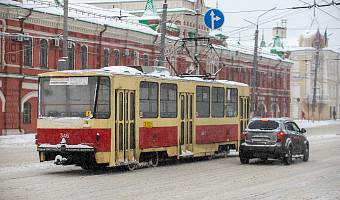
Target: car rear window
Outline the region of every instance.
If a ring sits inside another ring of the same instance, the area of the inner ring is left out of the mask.
[[[275,121],[265,120],[266,121],[262,120],[255,120],[257,121],[253,121],[248,125],[248,129],[256,129],[267,130],[271,130],[278,129],[279,127],[279,123]]]

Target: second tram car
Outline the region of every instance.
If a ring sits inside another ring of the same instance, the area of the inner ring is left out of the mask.
[[[240,143],[240,134],[249,121],[249,88],[246,84],[229,81],[213,80],[205,80],[198,78],[172,77],[155,71],[148,74],[130,67],[117,66],[94,70],[49,72],[39,75],[39,98],[37,132],[36,144],[41,162],[55,159],[55,164],[72,165],[82,166],[85,170],[102,166],[108,167],[127,166],[131,171],[140,163],[145,162],[156,167],[160,158],[174,157],[178,159],[188,157],[213,156],[217,154],[227,155],[231,148],[238,150]]]

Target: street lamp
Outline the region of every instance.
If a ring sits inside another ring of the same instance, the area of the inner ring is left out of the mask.
[[[160,65],[165,67],[165,41],[166,29],[167,13],[168,4],[167,6],[167,0],[164,0],[163,9],[162,19],[161,28],[161,36],[160,53]]]
[[[254,54],[253,63],[253,73],[252,78],[253,76],[252,83],[252,93],[251,98],[250,113],[250,117],[252,118],[254,117],[255,105],[255,89],[256,79],[257,63],[257,59],[258,41],[258,28],[259,18],[264,15],[273,10],[277,8],[275,7],[271,9],[260,15],[257,19],[257,23],[256,24],[247,20],[243,19],[246,21],[254,25],[256,25],[255,36]]]
[[[338,93],[339,87],[338,89],[339,83],[339,74],[338,63],[340,59],[339,60],[339,55],[340,55],[339,53],[336,59],[335,59],[337,63],[337,71],[336,73],[337,77],[336,92],[336,114],[335,119],[337,119],[338,113],[339,112],[338,105],[338,99],[339,95]]]

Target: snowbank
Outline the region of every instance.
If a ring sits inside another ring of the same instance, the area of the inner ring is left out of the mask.
[[[336,124],[340,124],[340,120],[335,121],[333,120],[314,121],[314,122],[313,124],[311,120],[307,121],[309,120],[294,120],[300,128],[310,128],[326,126],[330,126]]]
[[[0,136],[0,148],[5,146],[20,145],[29,143],[30,144],[35,144],[35,135],[37,134],[26,134],[22,135],[16,135],[4,136]]]

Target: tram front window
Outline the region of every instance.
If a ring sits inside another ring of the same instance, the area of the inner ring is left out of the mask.
[[[108,77],[102,77],[96,76],[94,77],[41,77],[39,83],[39,117],[54,117],[58,118],[69,117],[78,117],[82,118],[89,117],[105,119],[110,117],[110,81]]]

